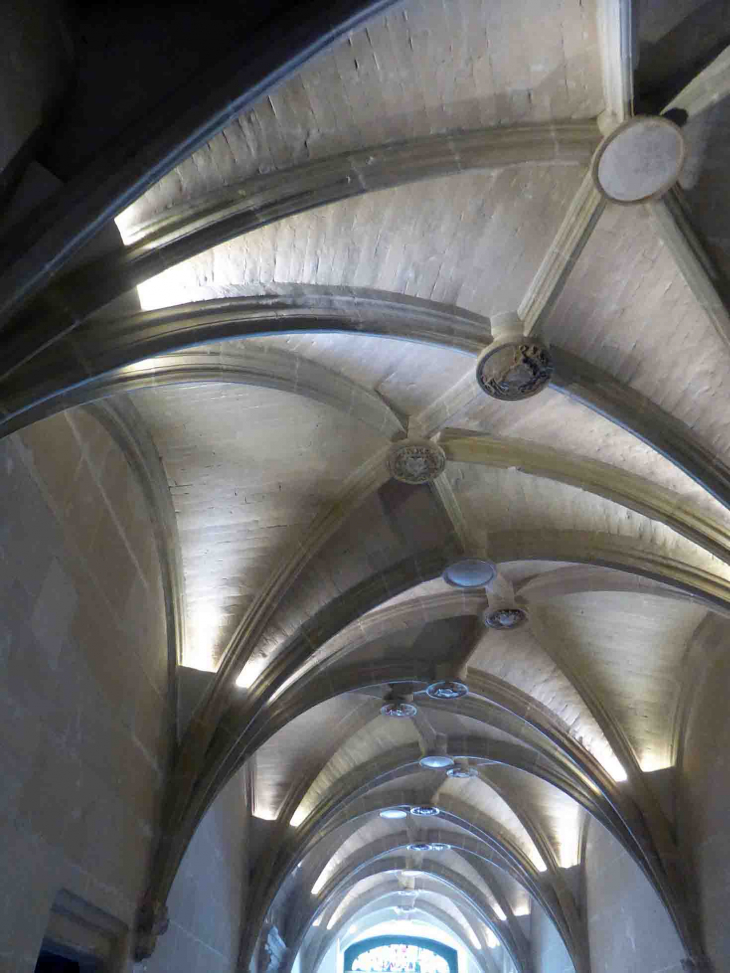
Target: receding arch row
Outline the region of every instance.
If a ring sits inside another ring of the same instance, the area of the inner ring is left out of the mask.
[[[341,934],[342,929],[365,918],[376,917],[373,925],[393,919],[392,913],[397,906],[395,882],[384,882],[362,895],[346,907],[331,930],[318,926],[311,926],[302,938],[300,952],[304,970],[315,973],[321,963],[320,956],[324,956],[336,938],[347,940],[349,933]],[[430,899],[421,897],[420,901],[414,908],[414,912],[428,917],[445,928],[469,955],[477,968],[486,973],[500,973],[488,951],[484,949],[486,943],[477,935],[481,947],[478,953],[465,934],[464,930],[451,915],[440,908]],[[458,910],[463,921],[467,922],[466,917]],[[435,899],[437,893],[431,893]]]
[[[474,909],[479,918],[497,937],[504,946],[518,970],[527,973],[530,969],[529,956],[521,949],[508,924],[502,924],[477,888],[463,876],[453,870],[430,864],[421,870],[433,881],[443,885]],[[366,846],[359,861],[343,875],[338,877],[323,890],[321,897],[299,930],[298,939],[300,945],[312,921],[331,902],[342,899],[360,882],[376,875],[408,867],[407,859],[400,856],[390,856],[390,849],[381,854],[374,854]]]
[[[409,587],[439,575],[452,555],[448,549],[418,555],[359,585],[319,612],[290,639],[282,658],[261,675],[242,704],[232,706],[215,735],[204,770],[199,774],[191,797],[166,824],[166,839],[161,845],[153,877],[153,886],[157,897],[164,901],[185,848],[202,815],[221,788],[251,754],[292,716],[280,700],[272,708],[267,701],[318,645],[322,645],[353,619]],[[728,607],[727,584],[694,569],[675,564],[663,554],[613,538],[583,535],[579,532],[542,532],[527,539],[496,536],[495,552],[498,560],[512,560],[529,557],[591,563],[590,548],[596,546],[599,563],[674,584],[721,607]],[[383,672],[379,682],[414,681],[413,664]],[[423,668],[423,681],[433,677],[433,668],[431,663]]]
[[[402,678],[410,682],[414,678],[413,661],[399,666],[393,665],[382,667],[382,671],[372,672],[372,682],[397,682],[402,672]],[[614,827],[622,834],[623,842],[635,857],[642,846],[642,841],[631,839],[634,832],[638,840],[641,829],[641,818],[637,815],[633,815],[633,828],[627,828],[618,815],[614,820]],[[362,682],[362,674],[358,667],[353,667],[350,676],[350,681],[341,685],[328,687],[330,694],[335,695],[347,691],[355,691]],[[639,863],[651,881],[656,885],[658,872],[656,868],[652,869],[644,858]],[[672,890],[661,886],[661,878],[659,877],[660,886],[657,890],[668,906],[675,900]],[[295,862],[302,857],[304,849],[300,847],[291,853],[287,871],[294,867]],[[315,836],[321,834],[323,822],[320,818],[311,821],[309,829]],[[335,799],[331,796],[331,813],[334,818],[340,813],[341,809]],[[282,726],[295,715],[290,711],[281,722]],[[650,836],[644,834],[644,846],[652,845]],[[428,680],[425,672],[432,663],[427,663],[424,671],[424,683]],[[621,802],[620,795],[614,792],[614,800]],[[607,807],[612,808],[612,801],[607,801]],[[334,681],[335,673],[329,678]]]
[[[266,888],[260,887],[257,892],[258,918],[262,922],[278,891],[297,866],[323,842],[329,841],[343,828],[383,807],[423,802],[423,795],[411,793],[406,786],[400,795],[389,791],[385,803],[376,797],[369,797],[372,787],[401,778],[406,782],[409,775],[423,772],[418,763],[421,752],[417,744],[412,744],[384,754],[346,775],[296,831],[278,857],[273,877]],[[602,824],[636,859],[638,855],[626,825],[607,799],[588,784],[582,786],[577,778],[556,768],[550,756],[521,746],[503,744],[472,737],[464,739],[456,737],[448,740],[448,751],[454,755],[500,762],[548,782],[575,800]],[[525,853],[518,851],[513,861],[511,856],[516,847],[508,837],[506,845],[498,837],[496,847],[485,835],[489,830],[488,820],[478,812],[477,817],[483,818],[478,838],[491,848],[491,858],[533,894],[539,894],[525,879]],[[545,863],[547,874],[543,879],[538,878],[541,888],[546,881],[553,881],[557,890],[557,872],[551,856],[545,857],[535,841],[533,824],[518,816]],[[460,825],[474,817],[468,806],[452,798],[438,801],[446,811],[455,814]],[[512,800],[504,793],[497,792],[514,812]],[[526,870],[534,873],[535,863],[527,863]],[[502,846],[508,851],[508,859],[504,858]],[[442,835],[432,840],[449,840]],[[485,782],[493,789],[493,784],[486,778]],[[516,860],[519,870],[513,871]],[[563,907],[566,902],[558,895]]]
[[[373,915],[381,916],[395,910],[398,904],[396,880],[385,879],[358,897],[355,901],[347,904],[331,930],[312,926],[302,939],[302,947],[307,957],[315,955],[314,962],[309,961],[308,969],[313,973],[317,968],[322,947],[326,941],[330,946],[335,934],[339,933],[341,939],[347,940],[349,934],[340,932],[348,923],[359,922]],[[444,896],[435,889],[423,889],[414,906],[414,912],[434,918],[446,928],[470,955],[478,968],[486,973],[503,973],[496,963],[487,946],[486,937],[480,935],[481,929],[473,930],[480,945],[478,953],[463,926],[471,928],[474,916],[467,908],[462,908],[460,903],[452,904],[459,917],[458,921],[437,904]],[[319,935],[313,935],[319,929]]]
[[[330,902],[319,914],[322,920],[330,913],[330,918],[337,916],[331,929],[313,926],[299,930],[295,939],[300,951],[309,948],[308,952],[313,956],[308,969],[312,971],[317,969],[327,951],[346,925],[354,921],[357,917],[364,918],[376,907],[381,911],[391,902],[390,909],[398,907],[400,886],[397,879],[377,871],[356,883],[343,894],[340,905]],[[479,969],[496,973],[496,968],[492,963],[484,964],[479,956],[489,957],[485,951],[486,941],[481,928],[486,925],[481,914],[469,901],[467,897],[457,891],[451,897],[445,883],[438,883],[434,876],[429,888],[423,887],[417,895],[420,904],[415,908],[429,914],[437,901],[445,899],[455,911],[458,919],[453,918],[449,927],[454,936],[473,957]],[[474,955],[475,948],[471,943],[466,929],[473,933],[479,945],[480,954]],[[358,887],[374,877],[382,879],[363,892]],[[450,915],[442,909],[436,909],[440,916]],[[316,938],[312,932],[319,929],[319,934]]]
[[[642,812],[638,814],[633,806],[627,805],[595,759],[556,724],[550,711],[543,712],[538,729],[567,756],[574,768],[586,770],[593,785],[620,807],[623,820],[629,824],[629,830],[622,840],[663,896],[678,926],[686,922],[681,890],[684,885],[675,867],[676,848],[660,808],[655,808],[632,750],[622,736],[621,729],[609,715],[595,705],[592,695],[586,702],[612,747],[621,745],[620,754],[626,763],[634,796]],[[469,673],[468,681],[474,690],[481,689],[483,695],[493,701],[499,701],[505,709],[515,713],[532,713],[532,719],[540,707],[532,701],[521,700],[522,694],[512,686],[504,685],[479,673]],[[390,616],[401,619],[408,606],[402,603],[370,615],[368,630],[361,632],[362,620],[354,629],[355,645],[362,645],[368,638],[388,631]],[[463,596],[450,594],[437,599],[445,602],[445,616],[458,607],[458,613],[469,613],[469,606],[459,603]],[[648,835],[654,835],[654,841],[646,841],[647,831],[643,816],[650,822]],[[380,614],[385,614],[387,621],[382,627],[376,624]],[[340,649],[340,655],[346,655],[351,646],[347,644]],[[575,673],[566,672],[566,676],[573,682]],[[580,693],[584,688],[582,684],[576,686]],[[473,599],[476,607],[479,597]],[[469,706],[469,699],[462,706]]]
[[[594,809],[597,818],[614,834],[615,826],[608,815],[601,811],[590,788],[581,789],[567,776],[563,777],[548,755],[540,759],[528,747],[494,742],[487,745],[483,739],[458,736],[449,738],[447,749],[451,753],[485,759],[518,767],[539,776],[573,797],[583,806]],[[272,886],[272,874],[276,872],[283,882],[291,871],[286,868],[300,862],[302,853],[298,844],[292,845],[293,835],[289,824],[292,814],[317,775],[315,774],[294,784],[279,813],[277,836],[271,843],[273,851],[258,862],[251,897],[252,902],[261,903],[266,900],[268,891]],[[354,785],[358,784],[357,777],[361,776],[367,790],[376,774],[380,773],[380,783],[416,768],[422,754],[421,745],[414,743],[399,747],[373,760],[372,765],[356,767]],[[360,720],[343,735],[345,739],[362,729],[364,724]],[[351,793],[349,781],[343,781],[343,794]],[[550,857],[538,848],[543,859],[549,863]],[[510,805],[509,799],[503,794],[503,799]],[[316,816],[318,811],[314,807],[311,812]],[[290,849],[291,859],[285,857]],[[375,718],[371,713],[367,722]],[[275,894],[276,880],[272,888]],[[334,803],[339,798],[334,795]],[[296,834],[301,834],[298,826]]]
[[[493,864],[509,874],[539,902],[562,928],[569,931],[571,937],[576,937],[579,924],[576,915],[565,909],[559,893],[560,880],[549,872],[540,876],[503,831],[499,837],[487,817],[462,802],[450,800],[439,804],[444,810],[443,820],[458,825],[464,833],[456,837],[449,831],[447,836],[434,829],[429,830],[429,840],[446,841],[454,847],[462,848],[482,860]],[[326,898],[333,887],[339,883],[339,876],[345,873],[351,874],[354,869],[399,847],[408,840],[400,833],[389,840],[379,839],[347,861],[330,877],[319,895]],[[356,814],[338,822],[322,836],[315,835],[311,846],[297,849],[299,859],[315,851],[320,842],[337,837],[337,831],[361,820],[366,821],[373,811],[388,805],[389,797],[383,802],[382,798],[372,797],[363,804],[361,799],[356,810]],[[422,800],[420,795],[404,793],[412,801]]]
[[[319,845],[330,840],[337,842],[341,837],[340,833],[352,827],[356,829],[382,810],[394,806],[408,806],[430,800],[432,795],[415,791],[407,786],[407,776],[414,772],[412,768],[401,776],[406,782],[399,792],[388,791],[386,795],[369,793],[382,782],[376,780],[364,785],[357,795],[351,796],[329,812],[316,816],[317,829],[302,836],[290,850],[291,858],[302,860],[315,851]],[[441,815],[439,819],[448,824],[454,824],[478,838],[489,851],[489,859],[533,894],[539,894],[542,883],[540,870],[524,850],[518,846],[513,837],[471,806],[452,799],[440,802]],[[274,893],[292,870],[291,866],[270,891]]]

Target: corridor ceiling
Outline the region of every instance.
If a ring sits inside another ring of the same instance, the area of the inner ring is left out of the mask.
[[[249,773],[260,841],[245,956],[252,956],[273,926],[313,969],[335,937],[405,914],[429,919],[457,937],[485,971],[496,970],[500,949],[516,971],[528,973],[530,907],[546,910],[580,973],[588,957],[569,871],[580,859],[586,819],[592,814],[633,854],[672,915],[690,956],[696,948],[674,862],[676,850],[659,780],[678,761],[690,654],[699,639],[722,637],[730,610],[730,414],[722,404],[730,379],[730,316],[725,301],[730,242],[726,232],[730,61],[710,3],[610,0],[406,0],[380,12],[275,88],[157,182],[116,218],[125,246],[68,279],[86,307],[85,322],[5,378],[6,428],[102,397],[135,430],[150,480],[159,454],[173,504],[160,518],[179,663],[216,674],[181,739],[170,856],[157,864],[162,899],[195,825],[234,773]],[[687,154],[679,185],[659,199],[631,206],[608,204],[591,177],[591,159],[603,136],[634,115],[669,108],[682,129]],[[475,356],[491,342],[490,317],[517,311],[528,334],[549,346],[555,369],[549,387],[522,402],[485,396],[475,378]],[[457,590],[440,579],[445,566],[467,554],[495,562],[502,591],[529,611],[529,623],[510,632],[486,628],[481,616],[499,589]],[[391,478],[385,461],[389,446],[405,438],[432,439],[446,452],[446,469],[434,482],[411,486]],[[418,762],[433,751],[461,758],[476,774],[460,780]],[[470,692],[457,700],[431,699],[424,690],[439,679],[460,679]],[[387,694],[411,696],[418,713],[410,720],[380,714]],[[118,296],[135,285],[142,310],[126,314]],[[411,814],[417,804],[439,808],[434,817]]]

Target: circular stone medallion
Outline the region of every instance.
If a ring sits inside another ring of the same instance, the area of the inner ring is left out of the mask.
[[[524,337],[515,341],[497,342],[487,347],[478,360],[476,372],[477,381],[484,392],[493,397],[503,401],[518,401],[539,393],[550,381],[553,371],[552,359],[546,347],[534,338]]]
[[[388,469],[392,477],[401,482],[413,485],[418,485],[430,482],[442,473],[446,464],[446,455],[441,447],[427,440],[404,440],[393,445],[390,449],[386,461]]]
[[[484,612],[483,619],[486,626],[494,629],[503,630],[513,630],[523,625],[528,619],[527,612],[520,608],[514,607],[512,608],[506,608],[488,609]]]
[[[679,177],[685,157],[685,142],[680,128],[667,118],[656,116],[637,116],[620,125],[599,145],[592,162],[593,179],[599,191],[611,201],[622,204],[636,204],[659,198],[673,186]]]

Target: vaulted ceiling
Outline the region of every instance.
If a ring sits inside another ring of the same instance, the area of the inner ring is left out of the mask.
[[[726,125],[730,61],[697,30],[678,51],[677,31],[696,24],[702,3],[627,3],[604,0],[406,0],[379,14],[281,84],[152,186],[116,219],[125,245],[67,278],[85,322],[4,381],[5,428],[104,396],[146,447],[147,476],[159,455],[172,500],[157,499],[180,665],[216,673],[182,737],[171,816],[175,836],[157,879],[163,896],[195,825],[232,774],[249,773],[261,842],[248,955],[268,922],[313,966],[355,918],[376,923],[410,909],[450,928],[489,972],[504,949],[508,969],[529,970],[529,908],[543,909],[555,923],[578,973],[585,969],[586,946],[568,871],[580,860],[585,822],[591,814],[631,851],[658,892],[691,950],[670,824],[654,790],[656,775],[674,765],[681,740],[686,658],[698,631],[725,631],[730,604],[730,439],[722,395],[730,380],[724,273],[730,252],[719,214],[728,208],[721,130]],[[639,111],[655,111],[678,107],[688,154],[679,185],[662,198],[630,207],[607,203],[588,171],[601,137]],[[528,334],[549,346],[555,368],[549,387],[522,402],[491,399],[476,384],[475,357],[492,339],[490,317],[517,311]],[[446,469],[432,482],[412,486],[392,478],[385,460],[392,442],[431,438],[445,451]],[[496,586],[459,591],[440,578],[447,565],[467,555],[489,559],[499,570]],[[485,628],[482,612],[503,597],[529,610],[529,624],[510,632]],[[459,780],[420,765],[421,756],[438,751],[467,761],[476,776]],[[461,699],[432,700],[424,690],[439,679],[460,679],[470,691]],[[411,695],[417,714],[398,720],[381,714],[384,696]],[[127,313],[118,297],[136,286],[141,310]],[[409,813],[417,804],[439,808],[432,818]]]

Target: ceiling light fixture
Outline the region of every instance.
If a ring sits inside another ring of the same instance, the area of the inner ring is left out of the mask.
[[[447,566],[442,575],[444,582],[453,587],[464,589],[477,589],[489,585],[497,574],[497,567],[489,560],[476,558],[466,558],[453,563]]]
[[[401,808],[388,808],[380,811],[380,817],[389,820],[402,819],[407,817],[407,811]]]
[[[460,762],[452,768],[447,771],[447,776],[454,779],[463,779],[474,778],[478,776],[478,772],[476,768],[470,767],[464,762]]]
[[[386,702],[381,708],[381,714],[390,718],[403,719],[412,719],[418,712],[417,708],[414,704],[401,700]]]
[[[390,718],[403,719],[409,719],[414,717],[418,712],[417,708],[412,702],[413,694],[406,694],[392,689],[384,695],[384,703],[381,709],[381,714]]]
[[[517,629],[523,625],[528,621],[528,614],[526,610],[516,606],[508,607],[487,608],[483,615],[484,624],[488,627],[493,629],[505,631]]]
[[[418,842],[407,846],[408,850],[414,852],[426,852],[430,851],[432,847],[430,843]]]
[[[438,700],[452,700],[461,698],[467,695],[469,691],[467,685],[461,682],[453,680],[440,680],[428,686],[426,693],[430,698]]]
[[[421,758],[419,762],[420,766],[426,769],[444,769],[452,767],[455,764],[453,758],[446,754],[428,754]]]
[[[440,815],[440,810],[433,805],[417,805],[410,808],[410,814],[419,817],[432,817]]]

